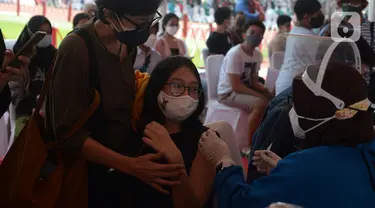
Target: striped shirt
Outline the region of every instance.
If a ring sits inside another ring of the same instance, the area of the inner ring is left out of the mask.
[[[364,20],[361,26],[361,34],[362,36],[372,48],[375,54],[375,25],[373,27],[373,32],[372,30],[373,36],[374,37],[372,40],[371,29],[371,24],[375,24],[375,23],[369,21],[365,19]]]

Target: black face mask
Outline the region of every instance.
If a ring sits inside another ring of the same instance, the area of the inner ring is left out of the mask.
[[[119,41],[128,46],[138,46],[144,44],[147,40],[150,34],[150,29],[148,28],[146,28],[141,31],[138,31],[137,29],[130,31],[118,32],[116,33],[116,37]]]
[[[324,22],[324,20],[325,18],[323,14],[319,14],[319,15],[315,17],[311,17],[310,20],[310,24],[312,28],[318,28],[322,26]]]
[[[131,47],[135,47],[144,44],[147,40],[150,34],[150,28],[149,26],[144,29],[140,30],[136,29],[130,31],[126,31],[120,32],[115,31],[117,40],[118,40],[124,44]]]

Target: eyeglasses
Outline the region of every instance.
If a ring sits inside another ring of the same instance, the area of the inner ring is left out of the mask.
[[[146,29],[147,28],[151,27],[158,23],[159,21],[162,17],[162,15],[158,12],[157,11],[154,17],[154,18],[147,22],[146,23],[138,24],[133,21],[129,18],[124,15],[121,17],[123,17],[128,21],[134,25],[138,31],[142,31]]]
[[[170,87],[170,91],[172,95],[178,97],[184,94],[186,89],[187,91],[188,89],[188,93],[192,98],[197,99],[202,95],[203,90],[198,87],[193,87],[187,86],[181,83],[176,82],[173,82],[169,83],[165,83]]]

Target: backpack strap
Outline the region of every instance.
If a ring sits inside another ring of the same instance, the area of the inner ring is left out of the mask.
[[[144,64],[142,68],[148,69],[149,66],[151,61],[151,54],[147,56],[146,56]]]
[[[83,39],[87,48],[88,54],[88,61],[89,63],[88,68],[90,73],[89,74],[89,83],[90,87],[95,89],[99,91],[100,94],[100,79],[98,73],[98,69],[96,61],[96,56],[93,42],[89,35],[88,31],[82,28],[77,29],[72,32],[77,35]]]
[[[371,44],[371,49],[373,49],[374,45],[374,26],[375,22],[371,22],[370,27],[371,39],[371,43],[370,46]]]
[[[131,49],[129,50],[132,56],[132,60],[133,66],[135,62],[137,57],[137,47],[131,47],[133,48],[129,48]]]

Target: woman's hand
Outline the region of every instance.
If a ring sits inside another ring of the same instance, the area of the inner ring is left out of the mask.
[[[258,172],[269,175],[272,170],[276,167],[278,163],[281,159],[280,157],[271,151],[265,150],[257,150],[259,151],[255,151],[253,158],[252,157],[253,161],[252,165],[256,167]]]
[[[160,152],[156,154],[149,154],[130,159],[133,161],[131,167],[130,175],[131,175],[148,184],[160,192],[166,194],[170,193],[162,187],[165,186],[169,186],[181,184],[180,183],[179,179],[181,175],[185,174],[185,168],[183,164],[160,164],[156,162],[164,157],[163,153]]]
[[[9,67],[11,66],[6,67],[4,71],[0,73],[0,86],[1,90],[9,81],[22,81],[26,74],[26,72],[30,63],[30,58],[29,58],[25,56],[20,56],[19,59],[22,63],[21,67],[19,68]],[[2,68],[3,68],[9,63],[12,61],[15,55],[9,50],[7,50],[5,54],[5,55]]]
[[[179,150],[170,137],[168,132],[163,126],[158,123],[154,121],[147,125],[144,131],[144,135],[147,136],[143,138],[144,143],[145,143],[154,149],[155,151],[163,153],[168,162],[173,164],[174,163],[182,164],[184,163],[181,152]]]
[[[199,150],[203,156],[204,155],[213,165],[217,166],[223,162],[225,161],[229,161],[232,163],[231,153],[228,147],[224,141],[216,135],[216,132],[210,129],[208,130],[202,134],[199,143]]]

